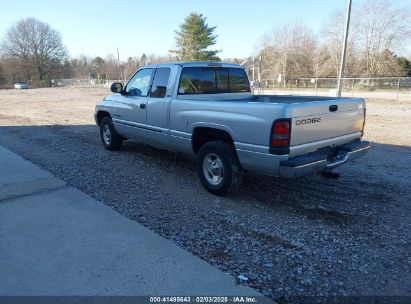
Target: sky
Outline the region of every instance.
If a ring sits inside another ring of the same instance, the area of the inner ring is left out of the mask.
[[[1,7],[0,14],[0,41],[4,38],[5,34],[9,28],[23,18],[34,17],[49,24],[53,28],[59,31],[70,55],[75,57],[81,54],[104,57],[108,54],[115,54],[118,47],[122,61],[129,57],[139,56],[143,53],[165,55],[174,47],[175,31],[190,12],[200,13],[207,17],[207,21],[210,26],[217,26],[215,32],[218,36],[217,43],[213,48],[223,51],[218,55],[222,58],[244,58],[253,54],[264,33],[275,27],[298,21],[318,32],[335,10],[346,9],[347,0],[255,0],[249,1],[235,0],[133,0],[112,1],[100,0],[68,0],[64,1],[28,0],[11,1],[7,0],[0,0]],[[411,7],[411,0],[395,0],[399,5]],[[405,55],[411,54],[411,43],[403,49]],[[353,0],[353,6],[359,0]]]

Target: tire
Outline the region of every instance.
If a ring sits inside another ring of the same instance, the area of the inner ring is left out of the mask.
[[[232,145],[224,141],[212,141],[203,145],[200,150],[197,157],[197,173],[202,184],[210,193],[221,196],[238,189],[241,182],[242,172],[235,149]]]
[[[109,118],[108,116],[103,118],[100,124],[100,135],[103,145],[106,149],[111,151],[115,150],[119,150],[122,144],[123,140],[121,136],[117,133],[115,129],[112,121],[110,117]]]

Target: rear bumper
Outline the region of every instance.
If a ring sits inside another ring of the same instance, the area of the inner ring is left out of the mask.
[[[280,168],[279,173],[280,177],[290,178],[294,178],[303,176],[332,169],[343,164],[349,160],[352,160],[360,157],[366,154],[370,148],[370,142],[358,140],[338,147],[328,147],[320,149],[314,152],[292,158],[286,161],[282,161],[280,164]]]

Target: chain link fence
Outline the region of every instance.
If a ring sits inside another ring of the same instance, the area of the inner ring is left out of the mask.
[[[111,84],[115,82],[122,82],[122,80],[112,80],[102,79],[82,78],[74,78],[70,79],[53,79],[51,82],[51,86],[56,87],[101,87],[110,88]]]
[[[388,77],[384,78],[342,78],[342,97],[380,98],[398,100],[411,100],[411,77]],[[295,79],[280,80],[265,79],[260,82],[256,81],[251,81],[254,94],[281,95],[301,95],[336,96],[337,92],[337,78],[293,78]],[[113,82],[123,82],[121,80],[91,79],[72,78],[74,79],[54,79],[51,86],[62,87],[100,87],[109,88]]]
[[[399,100],[411,100],[411,77],[387,77],[383,78],[342,78],[342,97],[348,97],[381,98]],[[337,78],[296,78],[284,80],[276,79],[272,80],[268,79],[260,81],[252,81],[254,94],[266,94],[289,95],[289,94],[302,95],[336,96],[337,92]]]

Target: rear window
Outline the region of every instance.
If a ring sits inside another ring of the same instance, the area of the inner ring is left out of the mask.
[[[229,69],[229,77],[230,91],[233,92],[250,92],[250,86],[246,72],[242,69],[236,69],[232,68],[234,69]]]
[[[197,67],[187,67],[182,70],[180,79],[178,95],[199,94],[231,93],[250,92],[250,87],[247,75],[243,69],[239,68]]]

